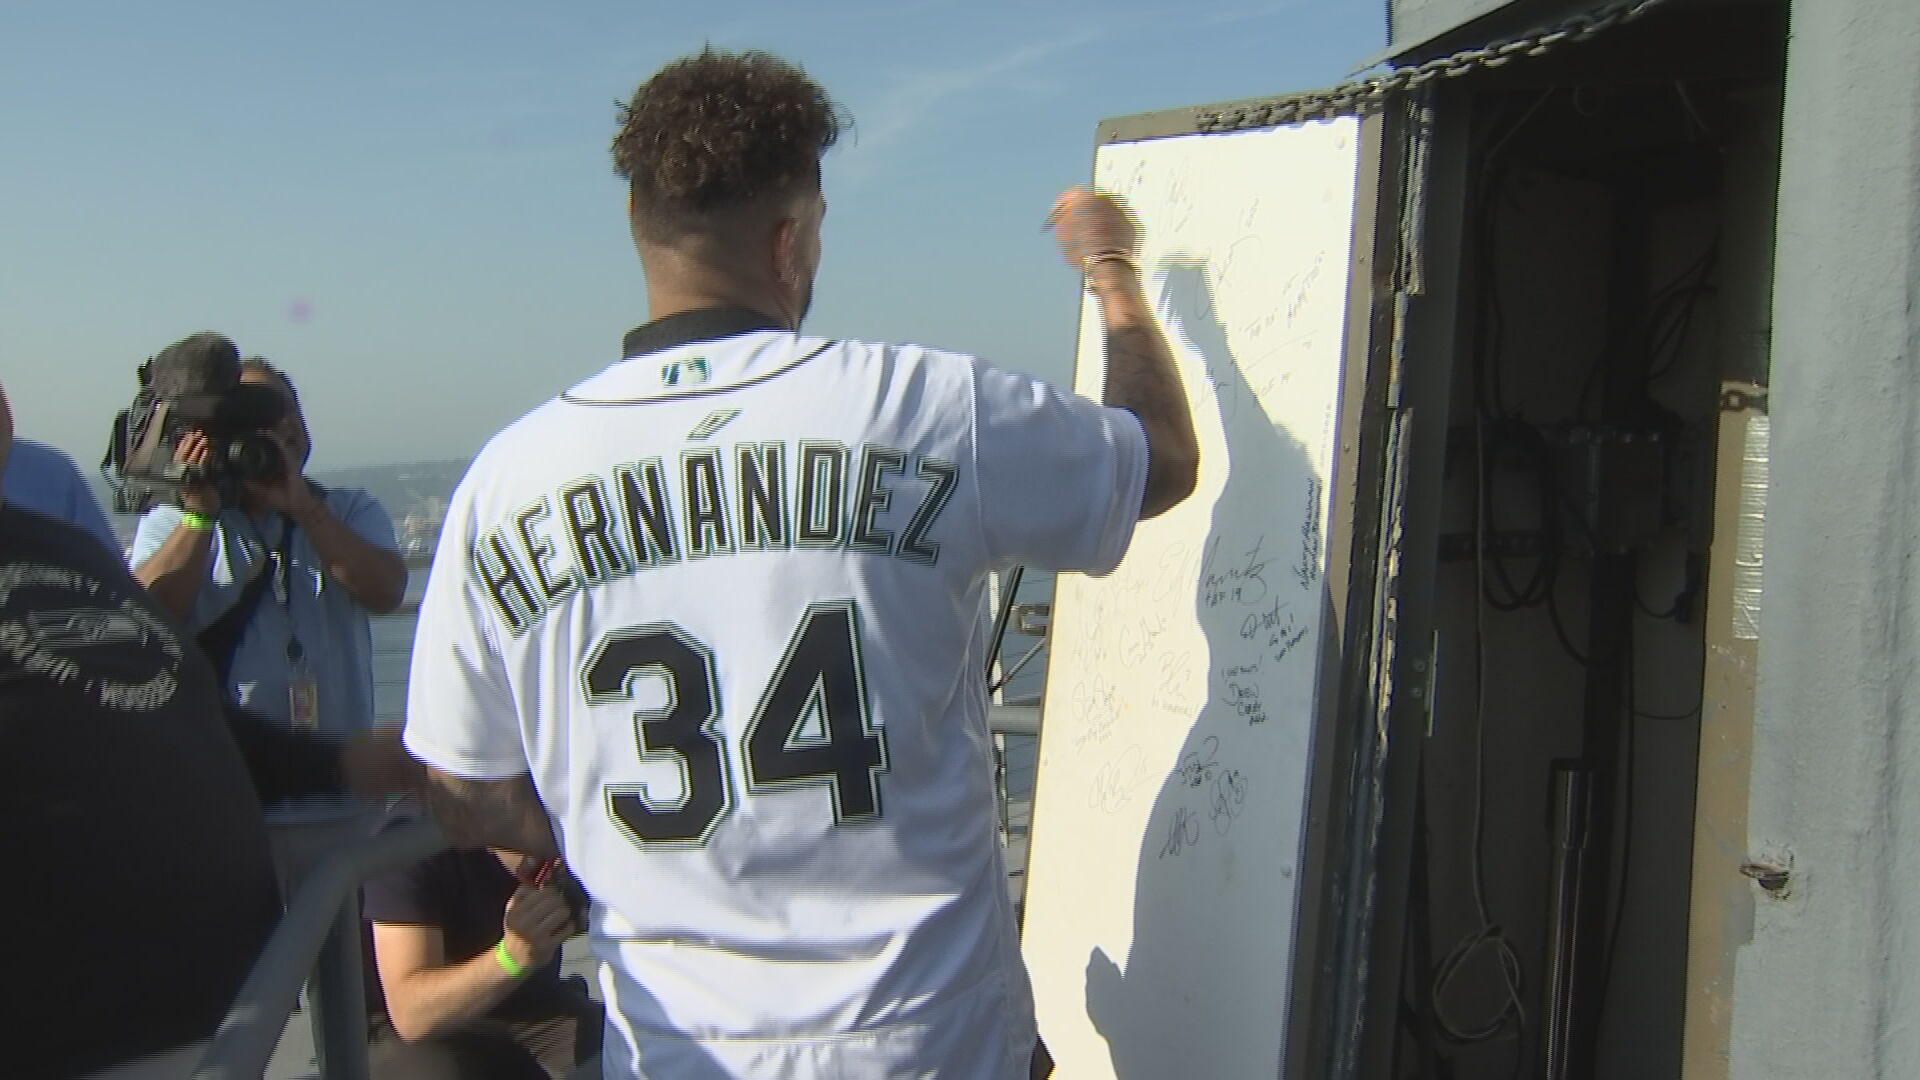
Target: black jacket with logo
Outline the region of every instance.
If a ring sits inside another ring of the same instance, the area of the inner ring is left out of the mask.
[[[224,708],[210,669],[191,641],[129,575],[119,556],[81,530],[16,507],[0,505],[0,758],[9,776],[0,790],[0,848],[14,865],[0,904],[14,1004],[8,1008],[6,1070],[16,1077],[72,1077],[212,1036],[280,915],[260,800],[339,788],[338,748],[324,740],[269,731],[250,715]]]

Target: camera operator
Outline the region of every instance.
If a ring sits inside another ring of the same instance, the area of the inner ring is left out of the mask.
[[[278,484],[249,484],[237,508],[225,507],[217,490],[205,483],[184,486],[179,507],[157,507],[142,518],[134,547],[135,574],[166,606],[182,616],[216,615],[234,600],[235,562],[243,572],[241,584],[262,566],[258,556],[279,557],[280,547],[262,548],[259,540],[276,536],[283,525],[293,532],[288,549],[296,582],[293,594],[316,603],[315,645],[366,636],[366,615],[392,613],[404,598],[408,572],[398,552],[390,517],[372,496],[362,489],[322,489],[302,474],[312,448],[294,387],[286,375],[259,358],[241,360],[241,383],[273,386],[286,396],[287,413],[279,427],[270,431],[288,464]],[[205,466],[210,451],[207,436],[194,432],[181,441],[177,460],[186,466]],[[251,654],[271,645],[257,621],[243,640],[235,668],[255,668]],[[277,594],[276,599],[301,624],[309,623],[308,605]],[[366,709],[349,709],[371,726],[371,682],[366,683]],[[238,679],[235,692],[247,698],[264,686]],[[325,597],[323,585],[329,580],[346,591],[345,597]],[[341,708],[328,708],[322,716],[341,717]],[[323,688],[322,702],[339,704]],[[288,657],[273,654],[265,667]]]
[[[262,432],[280,456],[223,496],[205,470],[219,447],[207,430],[187,431],[175,447],[174,460],[191,467],[176,504],[155,506],[140,521],[131,554],[135,577],[198,635],[231,701],[286,729],[336,735],[363,735],[374,728],[370,614],[392,612],[404,598],[407,574],[387,511],[364,489],[324,489],[303,475],[312,447],[294,387],[284,374],[258,358],[240,359],[233,343],[216,334],[198,334],[163,350],[153,361],[156,371],[206,373],[208,387],[216,392],[237,364],[239,384],[270,388],[282,398],[278,421]],[[342,837],[329,824],[373,811],[326,799],[269,808],[284,885],[295,886],[314,861]]]

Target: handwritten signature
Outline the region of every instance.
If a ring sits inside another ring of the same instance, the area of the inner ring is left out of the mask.
[[[1075,746],[1083,748],[1091,743],[1104,742],[1109,738],[1118,719],[1120,711],[1114,690],[1109,687],[1094,692],[1085,683],[1076,686],[1075,694],[1080,729],[1074,736]]]
[[[1234,822],[1243,814],[1251,783],[1242,770],[1224,766],[1218,760],[1219,738],[1210,735],[1199,749],[1186,755],[1173,774],[1178,786],[1190,789],[1205,789],[1205,811],[1216,835],[1224,838],[1230,833]],[[1176,809],[1158,857],[1168,859],[1198,844],[1202,834],[1200,818],[1190,807],[1183,806]]]
[[[1310,589],[1319,578],[1323,543],[1320,526],[1321,484],[1318,477],[1309,477],[1306,512],[1300,527],[1301,551],[1299,560],[1290,570],[1297,584],[1304,589]]]
[[[1089,808],[1108,814],[1116,813],[1134,799],[1150,774],[1142,749],[1135,745],[1129,747],[1095,773],[1089,793]]]
[[[1250,725],[1264,723],[1268,719],[1261,701],[1259,684],[1245,683],[1229,679],[1224,697],[1228,705],[1243,719]]]
[[[1308,627],[1300,623],[1288,604],[1277,599],[1268,610],[1248,616],[1243,622],[1240,631],[1241,639],[1249,641],[1263,641],[1274,661],[1284,660],[1308,635]]]
[[[1246,778],[1239,770],[1226,769],[1214,781],[1210,794],[1209,813],[1217,834],[1223,837],[1229,833],[1233,822],[1242,811],[1246,800],[1248,787]]]
[[[1198,787],[1212,779],[1219,766],[1217,760],[1219,741],[1218,736],[1207,736],[1203,741],[1200,749],[1186,754],[1175,768],[1174,775],[1178,782],[1189,788]]]
[[[1295,621],[1288,602],[1276,599],[1269,609],[1246,617],[1241,626],[1240,635],[1243,640],[1253,641],[1258,639],[1264,634],[1270,634],[1284,627],[1292,626]]]
[[[1190,809],[1181,807],[1176,810],[1172,824],[1158,857],[1162,859],[1178,855],[1186,848],[1198,843],[1201,837],[1200,822]]]
[[[1324,257],[1316,257],[1314,264],[1309,270],[1289,281],[1286,287],[1297,291],[1285,306],[1285,315],[1288,326],[1293,325],[1313,296],[1313,287],[1321,276]]]
[[[1167,617],[1162,613],[1153,613],[1134,622],[1123,623],[1118,634],[1118,643],[1121,662],[1130,667],[1136,667],[1145,662],[1153,653],[1154,647],[1167,626]]]
[[[1217,537],[1210,546],[1203,564],[1202,601],[1209,609],[1228,602],[1250,605],[1263,601],[1269,594],[1269,587],[1263,576],[1269,562],[1260,558],[1260,548],[1265,542],[1264,533],[1244,555],[1243,559],[1235,559],[1233,565],[1216,570],[1213,565],[1219,553],[1221,540]]]

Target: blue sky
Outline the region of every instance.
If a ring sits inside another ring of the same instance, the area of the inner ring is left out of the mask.
[[[1383,0],[1043,0],[962,4],[896,0],[672,4],[578,0],[550,4],[434,1],[14,0],[0,14],[0,369],[21,431],[96,462],[108,422],[135,390],[133,367],[162,346],[198,329],[218,330],[291,370],[309,407],[319,468],[467,456],[500,425],[616,356],[620,334],[646,317],[643,286],[607,153],[616,102],[661,64],[703,45],[768,48],[801,64],[854,114],[855,134],[828,157],[826,250],[810,332],[919,342],[975,352],[1005,366],[1067,379],[1078,307],[1077,281],[1040,228],[1054,195],[1090,170],[1093,126],[1103,117],[1303,89],[1336,81],[1383,44]]]

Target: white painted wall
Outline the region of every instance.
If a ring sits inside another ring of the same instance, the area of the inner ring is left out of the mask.
[[[1740,1080],[1813,1077],[1907,1080],[1920,1076],[1920,657],[1920,391],[1914,383],[1920,347],[1920,5],[1911,0],[1794,0],[1784,129],[1772,370],[1772,462],[1749,839],[1753,855],[1791,855],[1793,876],[1785,899],[1758,895],[1753,939],[1740,955],[1734,993],[1732,1076]]]

